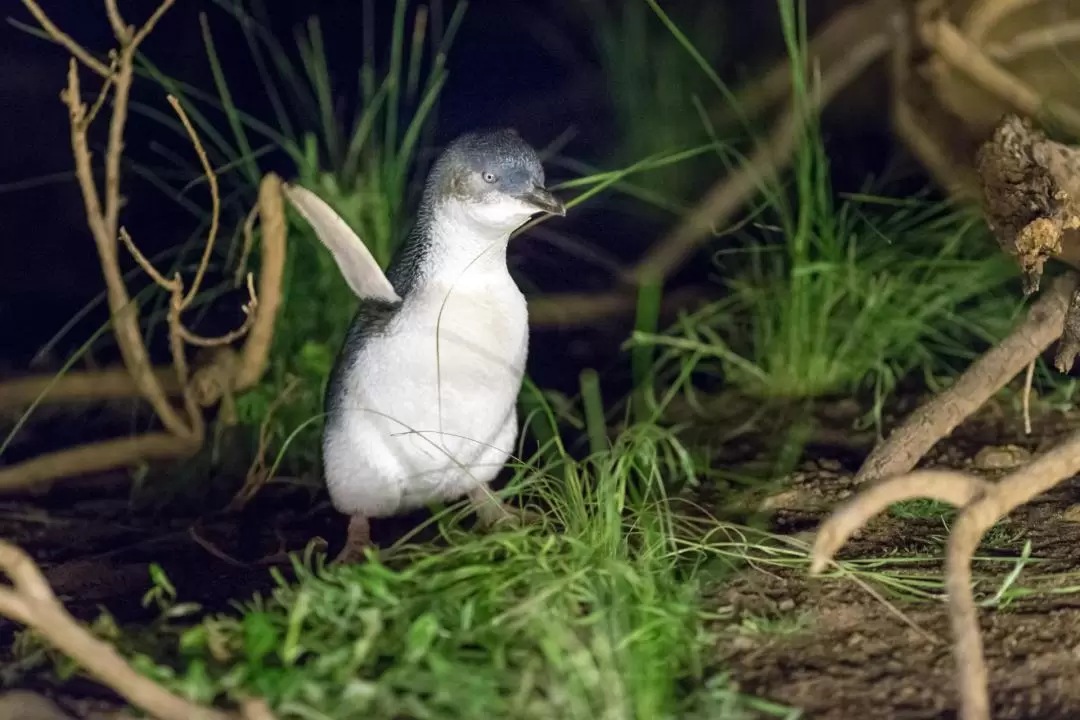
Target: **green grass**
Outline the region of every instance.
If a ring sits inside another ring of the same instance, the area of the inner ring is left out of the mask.
[[[1019,305],[1006,286],[1016,275],[1007,258],[987,253],[989,239],[979,220],[945,208],[911,201],[885,215],[860,198],[834,210],[801,206],[800,214],[808,214],[805,230],[781,226],[756,230],[776,237],[774,246],[750,239],[738,254],[720,255],[715,263],[729,297],[683,319],[664,336],[638,336],[638,341],[693,351],[718,360],[727,381],[754,396],[798,399],[853,394],[870,386],[879,402],[903,378],[915,372],[929,376],[948,369],[950,361],[970,359],[972,345],[984,344],[1003,333]]]
[[[693,462],[675,437],[651,424],[627,428],[608,446],[578,463],[568,456],[557,434],[535,456],[520,464],[511,486],[547,506],[543,524],[483,536],[460,528],[454,507],[439,518],[440,538],[434,545],[399,544],[361,565],[324,569],[321,556],[309,554],[294,560],[295,582],[278,577],[275,590],[237,605],[237,611],[196,619],[199,608],[183,603],[183,588],[174,588],[158,570],[147,602],[157,603],[163,615],[149,633],[125,634],[104,618],[94,626],[136,659],[138,669],[191,698],[216,703],[254,692],[267,698],[280,718],[501,718],[644,718],[689,717],[723,708],[725,717],[796,717],[792,710],[740,695],[709,663],[701,582],[732,562],[719,551],[745,542],[709,525],[710,540],[700,541],[702,523],[672,512],[665,486],[676,474],[694,474]],[[556,422],[552,408],[539,398],[528,426],[551,430]],[[24,639],[23,655],[34,654]]]
[[[680,45],[679,41],[658,19],[649,4],[640,0],[613,2],[606,0],[587,0],[574,9],[586,19],[615,119],[618,141],[613,150],[612,161],[621,165],[652,154],[700,145],[709,139],[698,115],[695,100],[710,89],[710,83]],[[684,203],[697,197],[710,177],[708,165],[699,161],[653,172],[638,181],[644,189],[673,203]],[[727,13],[720,3],[698,3],[696,8],[682,12],[676,20],[688,30],[708,61],[718,61],[722,48],[717,28],[724,26]]]
[[[757,206],[750,213],[751,222],[713,242],[713,262],[723,299],[683,318],[665,333],[636,333],[633,343],[670,348],[679,367],[690,361],[720,375],[726,384],[754,397],[796,400],[870,392],[877,409],[901,379],[918,373],[928,378],[953,371],[973,355],[972,349],[1001,337],[1021,303],[1008,286],[1016,277],[1015,265],[998,251],[981,218],[948,205],[919,199],[897,200],[863,194],[835,201],[817,118],[805,110],[810,89],[803,5],[792,0],[778,0],[789,55],[793,66],[793,104],[809,117],[798,143],[791,171],[775,182],[763,183]],[[648,1],[723,98],[731,95],[701,54],[652,0]],[[718,155],[720,169],[736,170],[744,161],[726,147]]]

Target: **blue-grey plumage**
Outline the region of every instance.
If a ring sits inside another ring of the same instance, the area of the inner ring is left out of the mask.
[[[310,221],[361,301],[327,385],[323,455],[328,489],[336,509],[351,516],[349,540],[338,559],[351,560],[367,541],[367,519],[395,514],[432,501],[470,497],[485,525],[507,517],[508,510],[492,497],[487,487],[508,459],[518,435],[516,408],[528,347],[528,320],[525,300],[506,267],[506,249],[511,233],[537,213],[565,214],[562,204],[545,188],[544,171],[535,151],[513,130],[463,134],[444,150],[429,173],[415,223],[384,276],[352,231],[316,196],[299,188],[286,188],[290,201]]]

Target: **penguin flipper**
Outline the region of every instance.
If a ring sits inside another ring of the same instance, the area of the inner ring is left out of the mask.
[[[300,214],[312,227],[320,241],[330,250],[342,275],[354,293],[361,299],[372,299],[397,304],[401,299],[369,250],[363,242],[342,218],[319,196],[303,187],[286,183],[283,187],[286,198]]]

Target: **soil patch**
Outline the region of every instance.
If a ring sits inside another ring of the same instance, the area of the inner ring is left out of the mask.
[[[717,661],[732,672],[742,691],[804,710],[804,717],[830,719],[865,717],[906,719],[957,717],[950,630],[939,583],[950,514],[939,508],[901,506],[881,514],[841,550],[839,559],[923,558],[899,570],[893,564],[888,576],[928,579],[932,599],[919,600],[892,592],[887,583],[869,583],[889,604],[849,577],[811,579],[805,570],[748,571],[717,589],[717,604],[734,609],[734,618],[718,625]],[[983,593],[991,596],[1017,564],[992,559],[1018,558],[1026,540],[1035,563],[1027,563],[1010,588],[1018,592],[1002,607],[980,611],[995,719],[1080,718],[1080,593],[1080,478],[1074,478],[1017,510],[991,530],[984,539],[974,570]],[[939,444],[921,466],[958,468],[992,478],[1002,475],[1080,425],[1076,413],[1048,412],[1037,418],[1033,435],[1024,436],[1020,419],[991,406]],[[808,536],[834,505],[857,491],[853,470],[831,460],[806,465],[793,475],[788,488],[765,501],[774,512],[774,530]]]

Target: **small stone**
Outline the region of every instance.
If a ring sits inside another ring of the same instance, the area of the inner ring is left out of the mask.
[[[1031,458],[1031,452],[1021,446],[1011,445],[991,446],[982,448],[975,456],[972,463],[975,468],[981,470],[1009,470],[1020,466],[1028,462]]]
[[[740,633],[733,637],[730,644],[733,649],[740,651],[752,650],[757,644],[755,640],[748,635]]]
[[[778,603],[777,607],[779,611],[784,612],[792,611],[795,607],[795,603],[793,599],[789,598],[785,598]]]
[[[790,489],[765,498],[759,505],[759,510],[802,509],[814,505],[806,493],[798,489]]]
[[[843,470],[843,465],[838,460],[827,458],[818,460],[818,464],[821,469],[832,472],[839,472]]]
[[[62,710],[50,700],[36,693],[25,690],[12,690],[0,695],[0,720],[75,720],[72,716]]]

